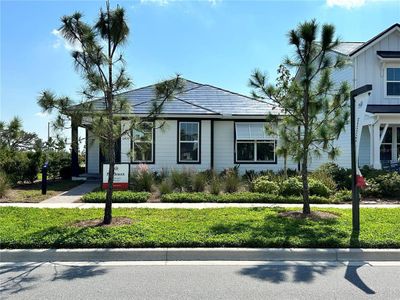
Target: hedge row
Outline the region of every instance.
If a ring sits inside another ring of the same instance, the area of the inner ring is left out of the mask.
[[[267,194],[262,193],[243,192],[224,194],[216,195],[205,193],[174,193],[162,195],[161,198],[162,202],[175,203],[194,203],[207,202],[230,203],[302,203],[303,201],[302,196],[286,196]],[[310,196],[310,203],[318,204],[333,203],[337,202],[336,200],[323,197],[315,196]]]
[[[122,191],[114,191],[113,194],[113,202],[118,203],[137,203],[146,202],[149,198],[151,194],[147,192],[142,192]],[[82,197],[82,201],[88,203],[104,203],[106,199],[106,192],[104,191],[100,191],[96,192],[93,192],[86,194]]]

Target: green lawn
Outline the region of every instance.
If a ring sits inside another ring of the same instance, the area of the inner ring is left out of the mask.
[[[72,188],[78,185],[82,184],[82,181],[62,180],[57,180],[53,181],[49,181],[46,195],[41,195],[41,183],[37,182],[32,184],[25,184],[16,186],[10,189],[5,198],[0,198],[0,202],[29,202],[31,203],[36,202],[40,202],[44,200],[59,194]]]
[[[351,237],[351,210],[337,209],[325,209],[340,216],[336,219],[315,221],[284,218],[276,215],[284,209],[256,208],[185,209],[114,209],[114,216],[122,216],[131,218],[134,224],[117,227],[102,227],[80,228],[71,226],[75,221],[101,218],[103,211],[99,209],[48,209],[1,207],[0,212],[0,240],[2,248],[114,247],[359,247],[400,247],[400,209],[379,209],[361,208],[361,231],[359,241]]]

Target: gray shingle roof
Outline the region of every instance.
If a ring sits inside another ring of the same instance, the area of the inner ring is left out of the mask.
[[[261,101],[207,84],[202,84],[184,79],[185,85],[184,90],[176,95],[173,100],[164,103],[161,115],[186,115],[227,116],[263,116],[270,113],[275,114],[280,114],[281,110],[263,101]],[[155,98],[154,89],[154,85],[151,85],[126,92],[120,95],[125,96],[130,103],[134,114],[142,115],[148,113]],[[94,108],[100,110],[105,108],[104,100],[93,100]]]
[[[358,48],[364,44],[364,42],[342,42],[336,47],[335,47],[334,51],[347,56]]]

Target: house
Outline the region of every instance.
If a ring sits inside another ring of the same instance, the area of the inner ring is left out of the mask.
[[[131,136],[122,137],[117,146],[117,162],[130,164],[133,169],[138,163],[147,163],[152,170],[189,168],[197,170],[215,169],[217,172],[237,165],[242,173],[246,170],[272,170],[277,171],[283,169],[283,158],[276,156],[276,148],[279,141],[279,137],[266,134],[264,127],[266,114],[282,114],[282,110],[266,102],[210,85],[185,80],[185,88],[171,101],[166,103],[160,116],[162,120],[156,120],[155,128],[146,133],[135,133]],[[360,142],[359,164],[379,168],[388,161],[397,161],[400,156],[400,24],[395,24],[366,42],[344,42],[337,46],[333,54],[346,56],[351,62],[347,67],[332,74],[334,82],[348,81],[353,89],[372,84],[368,99]],[[153,98],[153,85],[126,92],[126,97],[133,107],[135,116],[146,116]],[[99,174],[104,160],[98,142],[87,125],[87,154],[86,165],[87,173]],[[341,148],[341,154],[335,162],[348,169],[351,165],[350,138],[350,129],[348,125],[335,144]],[[327,155],[310,160],[311,170],[328,161]],[[297,163],[289,160],[287,168],[298,168]],[[77,164],[76,151],[72,151],[73,165]],[[77,124],[73,128],[73,136],[77,136]],[[164,126],[158,128],[161,122],[165,122]]]
[[[337,54],[347,56],[351,61],[350,65],[344,69],[337,72],[333,75],[336,81],[348,80],[354,90],[366,85],[372,85],[372,89],[368,98],[368,103],[366,109],[360,142],[359,165],[362,166],[367,165],[379,169],[385,164],[391,162],[398,162],[400,158],[400,24],[396,23],[366,42],[362,43],[342,43],[337,49]],[[346,164],[343,160],[342,165],[348,166],[349,160],[346,156]],[[347,144],[342,144],[342,148]],[[343,140],[339,137],[339,141]]]
[[[218,171],[238,165],[242,171],[249,169],[260,171],[265,169],[278,170],[282,169],[283,163],[281,158],[276,155],[277,137],[266,134],[264,129],[265,123],[265,116],[269,114],[280,114],[281,110],[273,105],[249,97],[207,84],[203,84],[184,79],[184,90],[177,94],[172,100],[165,103],[159,120],[155,120],[154,128],[147,133],[135,132],[130,136],[123,136],[119,142],[116,158],[119,163],[130,163],[132,167],[140,163],[145,163],[153,170],[188,168],[198,170],[214,169]],[[148,86],[127,92],[125,96],[130,102],[136,116],[146,116],[154,98],[154,86]],[[87,161],[87,172],[93,174],[99,173],[103,161],[98,140],[94,136],[88,128]],[[124,120],[122,126],[126,128],[128,120]],[[296,168],[297,163],[290,166]]]

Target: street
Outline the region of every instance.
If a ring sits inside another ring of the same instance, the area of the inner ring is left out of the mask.
[[[288,263],[270,262],[172,262],[167,264],[164,262],[120,263],[77,263],[73,264],[55,263],[1,264],[0,285],[1,299],[351,299],[363,299],[371,297],[377,299],[400,299],[400,264],[387,262],[369,264],[365,262],[360,264],[287,262]]]

